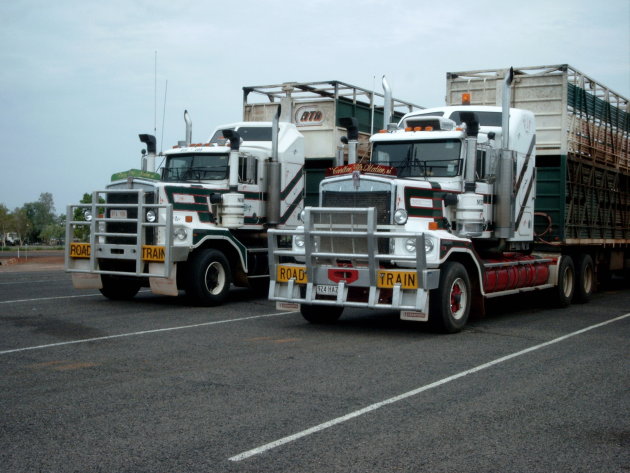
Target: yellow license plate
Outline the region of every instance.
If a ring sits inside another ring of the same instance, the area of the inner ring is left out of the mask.
[[[307,279],[306,266],[300,266],[278,265],[277,269],[276,282],[287,282],[292,279],[295,279],[295,282],[299,284],[305,284],[309,281]]]
[[[381,270],[377,271],[377,287],[382,288],[393,288],[396,284],[400,284],[403,289],[418,289],[418,276],[416,271]]]
[[[142,248],[142,259],[145,261],[164,262],[165,258],[165,247],[161,246],[144,245]]]
[[[91,248],[89,243],[70,243],[70,248],[69,256],[72,258],[90,258],[91,252]]]

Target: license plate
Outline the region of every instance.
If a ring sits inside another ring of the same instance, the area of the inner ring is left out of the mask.
[[[331,296],[337,296],[338,292],[338,286],[336,285],[317,285],[316,288],[316,294],[320,295]]]
[[[125,209],[112,209],[110,214],[111,218],[120,219],[126,219],[127,217],[127,210]]]
[[[418,289],[418,276],[416,271],[383,270],[382,270],[377,271],[377,287],[382,288],[393,288],[396,284],[400,284],[402,289]]]
[[[165,247],[161,246],[144,245],[142,248],[142,259],[145,261],[164,262],[165,258]]]
[[[70,242],[69,255],[72,258],[90,258],[91,252],[91,248],[89,243],[73,243],[75,242],[71,243]]]
[[[287,282],[292,279],[295,279],[295,282],[299,284],[305,284],[308,282],[306,270],[306,266],[278,265],[277,269],[276,280],[278,282]]]

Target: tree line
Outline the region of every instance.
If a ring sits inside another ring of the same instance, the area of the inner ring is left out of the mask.
[[[13,245],[22,245],[39,243],[56,245],[63,242],[65,231],[66,214],[56,215],[53,197],[51,193],[41,193],[38,201],[26,203],[23,206],[10,211],[4,204],[0,203],[0,242],[2,246]]]

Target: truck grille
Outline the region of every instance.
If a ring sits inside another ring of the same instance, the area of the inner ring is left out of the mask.
[[[358,207],[363,208],[370,207],[374,207],[376,211],[377,224],[391,224],[391,191],[357,191],[355,192],[329,191],[324,190],[322,194],[322,207]]]
[[[377,214],[374,222],[369,221],[368,212],[354,212],[347,207],[341,211],[331,212],[314,212],[310,213],[311,223],[311,228],[316,231],[330,232],[332,235],[322,235],[318,237],[317,250],[325,253],[338,254],[367,255],[370,251],[365,233],[374,232],[379,219]],[[387,238],[377,238],[377,252],[383,254],[389,253],[389,243]],[[348,233],[356,233],[356,237],[350,234],[340,238],[340,233]],[[343,207],[335,207],[341,210]]]
[[[116,218],[116,212],[123,211],[126,219],[137,219],[138,207],[138,191],[126,193],[117,192],[115,193],[108,193],[106,196],[108,204],[130,204],[129,207],[106,208],[106,218]],[[106,227],[106,233],[129,233],[130,237],[118,236],[106,236],[106,243],[111,244],[136,244],[138,227],[134,220],[129,222],[107,222]],[[154,244],[155,240],[154,232],[155,228],[145,227],[145,240],[146,244]],[[141,194],[145,204],[150,204],[155,203],[155,194],[151,192],[146,192]]]

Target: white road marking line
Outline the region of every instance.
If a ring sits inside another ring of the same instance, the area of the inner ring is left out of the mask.
[[[36,302],[52,300],[65,299],[86,297],[97,296],[101,296],[100,291],[99,293],[83,294],[77,295],[63,296],[59,296],[39,298],[25,299],[18,300],[0,301],[0,304],[18,303],[25,302]],[[152,292],[149,288],[138,292],[138,294]]]
[[[76,298],[96,296],[101,296],[101,293],[94,293],[90,294],[86,294],[67,296],[60,296],[40,298],[24,299],[18,300],[0,301],[0,304],[18,303],[25,302],[35,302],[52,300],[63,299]]]
[[[42,280],[25,280],[6,282],[0,282],[0,286],[5,285],[25,284],[40,283],[62,282],[63,282],[67,281],[64,279],[46,279]]]
[[[238,318],[207,322],[189,325],[172,327],[142,331],[92,338],[42,345],[0,351],[0,355],[4,355],[8,354],[40,349],[84,343],[115,339],[120,338],[157,333],[173,331],[214,325],[230,323],[277,316],[289,314],[293,312],[276,312],[278,313],[264,314]]]
[[[263,453],[269,450],[321,431],[386,406],[408,398],[466,376],[483,370],[520,356],[560,342],[611,323],[630,317],[630,313],[618,317],[568,334],[491,361],[434,382],[410,391],[374,404],[299,432],[236,455],[229,458],[230,461],[237,462]]]

